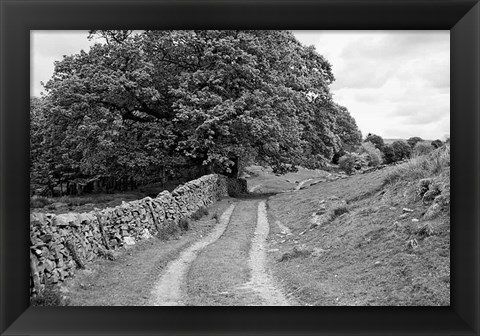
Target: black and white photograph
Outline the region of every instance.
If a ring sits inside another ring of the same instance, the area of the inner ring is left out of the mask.
[[[450,30],[30,30],[30,306],[450,306]]]

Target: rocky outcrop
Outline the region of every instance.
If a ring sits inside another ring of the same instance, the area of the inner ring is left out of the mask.
[[[74,274],[75,268],[82,268],[99,256],[111,256],[112,252],[126,245],[132,245],[138,241],[146,239],[160,232],[167,226],[177,225],[180,220],[191,215],[201,207],[210,205],[220,198],[229,195],[229,189],[242,189],[243,183],[230,180],[223,176],[213,174],[204,176],[180,186],[171,192],[163,191],[154,198],[147,197],[140,200],[129,202],[116,207],[82,213],[51,214],[31,213],[30,220],[31,295],[35,295],[41,291],[46,282],[57,283]]]

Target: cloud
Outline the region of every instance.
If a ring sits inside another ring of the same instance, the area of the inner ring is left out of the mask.
[[[336,80],[331,86],[334,100],[348,109],[364,135],[370,132],[389,138],[401,138],[415,136],[420,136],[426,139],[439,138],[449,133],[450,121],[450,74],[449,31],[437,31],[319,31],[295,33],[302,43],[304,38],[310,44],[314,44],[318,52],[326,57],[331,64]]]
[[[434,84],[443,87],[449,84],[448,70],[439,72],[436,67],[440,66],[449,67],[449,36],[448,31],[423,31],[419,32],[411,31],[356,31],[354,32],[320,32],[315,38],[313,32],[308,33],[302,32],[299,36],[310,44],[314,44],[318,52],[324,55],[332,64],[335,76],[337,80],[332,87],[337,89],[346,87],[367,88],[378,88],[382,86],[391,78],[402,72],[405,78],[412,67],[417,71],[421,70]]]
[[[347,58],[352,58],[356,57],[374,59],[387,59],[391,61],[408,58],[419,55],[430,55],[437,51],[442,51],[449,47],[449,40],[444,38],[446,31],[387,31],[379,32],[371,31],[360,32],[359,38],[346,46],[343,51],[341,56]]]
[[[387,65],[379,63],[374,60],[360,59],[348,62],[345,66],[335,73],[337,79],[332,86],[333,89],[348,88],[379,88],[386,84],[386,83],[391,77],[394,70],[393,68]]]
[[[69,55],[78,53],[82,50],[88,50],[90,46],[95,42],[87,39],[88,31],[44,31],[38,30],[36,31],[31,31],[31,95],[38,96],[43,92],[43,88],[39,82],[47,82],[52,76],[54,68],[54,62],[62,59],[64,55]]]

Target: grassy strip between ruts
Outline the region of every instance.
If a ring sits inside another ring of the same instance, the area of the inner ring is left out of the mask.
[[[194,262],[187,276],[187,292],[189,300],[188,305],[202,306],[207,305],[261,305],[261,299],[254,294],[251,289],[241,287],[250,279],[250,272],[248,261],[251,244],[257,221],[256,217],[258,200],[246,200],[238,203],[231,217],[229,225],[223,235],[214,243],[201,252]]]

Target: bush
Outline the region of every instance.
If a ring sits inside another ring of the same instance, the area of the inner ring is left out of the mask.
[[[385,144],[383,151],[384,161],[386,164],[390,164],[396,162],[395,157],[395,152],[392,146],[387,144],[386,146]]]
[[[172,236],[176,236],[178,235],[180,230],[178,225],[173,221],[169,220],[162,225],[161,226],[158,231],[158,238],[161,240],[167,240],[171,238]]]
[[[412,153],[414,157],[416,156],[420,156],[425,155],[429,153],[434,149],[428,142],[425,142],[421,141],[423,142],[418,142],[415,146]]]
[[[339,165],[340,169],[341,169],[348,174],[350,174],[353,172],[355,163],[355,157],[353,153],[347,153],[346,155],[342,156],[339,160]]]
[[[401,180],[411,180],[427,178],[437,175],[444,171],[448,167],[450,167],[450,146],[443,146],[433,151],[426,155],[413,158],[398,167],[387,175],[384,181],[384,184],[389,184]]]
[[[197,211],[192,214],[191,218],[194,220],[198,220],[205,216],[207,216],[209,213],[207,208],[205,207],[200,207]]]
[[[348,153],[346,155],[342,156],[339,160],[339,168],[341,169],[348,174],[352,174],[355,170],[359,170],[363,167],[369,166],[368,165],[368,159],[366,154]]]
[[[402,140],[398,140],[392,143],[392,147],[394,152],[394,162],[401,161],[401,160],[409,158],[411,153],[412,148],[410,146],[406,141]]]
[[[412,137],[408,139],[407,142],[410,146],[412,150],[413,149],[417,143],[423,141],[423,139],[419,137]]]
[[[364,153],[367,154],[368,164],[370,166],[377,166],[382,163],[382,155],[381,151],[377,148],[376,148],[374,144],[370,142],[363,142],[360,147],[359,152],[360,154]]]
[[[442,146],[443,146],[443,142],[440,140],[439,139],[432,141],[432,143],[431,144],[434,149],[436,149]]]
[[[45,287],[41,293],[35,297],[31,299],[31,306],[68,306],[69,304],[68,300],[61,295],[60,291],[56,288],[54,284],[48,281],[45,286]]]
[[[180,228],[182,231],[186,231],[188,230],[190,226],[190,222],[188,218],[184,218],[180,219],[180,220],[178,224]]]
[[[364,141],[365,142],[369,142],[373,144],[374,144],[375,147],[381,151],[383,151],[383,148],[385,145],[383,138],[377,135],[369,133]]]

